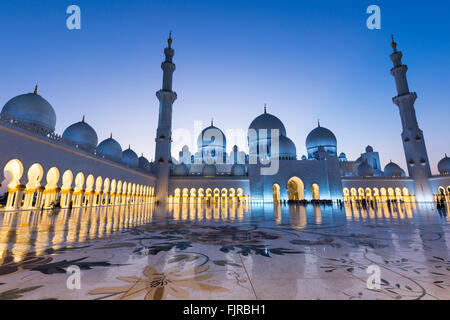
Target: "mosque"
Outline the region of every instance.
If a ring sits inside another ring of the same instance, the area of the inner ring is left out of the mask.
[[[248,155],[235,145],[228,154],[226,135],[212,123],[198,137],[197,151],[193,153],[185,145],[177,158],[172,157],[172,108],[177,96],[172,87],[173,74],[176,68],[173,62],[174,52],[171,35],[164,52],[162,89],[156,93],[159,103],[159,114],[156,141],[155,159],[151,162],[128,147],[125,151],[112,135],[99,143],[97,133],[85,118],[68,127],[61,135],[55,133],[56,114],[51,104],[39,95],[37,86],[33,92],[14,97],[5,104],[0,115],[0,162],[3,187],[7,192],[2,210],[49,208],[57,204],[64,208],[71,207],[149,203],[173,203],[179,201],[214,201],[263,202],[298,201],[302,202],[343,200],[402,201],[430,202],[441,199],[449,200],[450,188],[450,158],[446,156],[438,163],[439,175],[432,175],[423,132],[419,127],[414,107],[417,94],[409,90],[406,74],[408,67],[402,63],[402,54],[392,38],[391,73],[395,80],[397,95],[392,100],[399,110],[402,124],[402,138],[407,166],[407,170],[392,162],[382,166],[378,152],[369,145],[357,160],[349,160],[344,152],[338,152],[337,139],[333,132],[319,124],[306,137],[307,154],[298,159],[296,147],[282,121],[265,110],[250,123],[248,131]]]

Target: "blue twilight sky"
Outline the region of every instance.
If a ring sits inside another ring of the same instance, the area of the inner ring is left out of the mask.
[[[299,1],[139,0],[41,0],[7,0],[0,3],[0,30],[1,48],[0,104],[5,104],[12,96],[33,91],[35,82],[39,83],[39,93],[53,105],[57,114],[57,132],[62,133],[67,126],[81,119],[83,114],[96,130],[100,141],[108,137],[111,131],[124,148],[130,144],[137,153],[153,158],[158,105],[155,93],[161,86],[163,53],[169,29],[174,31],[175,64],[174,87],[178,94],[173,113],[173,129],[187,129],[194,135],[194,120],[208,125],[212,116],[221,129],[247,129],[253,118],[262,113],[264,103],[268,103],[268,111],[284,121],[288,136],[296,143],[298,158],[305,153],[305,138],[320,117],[321,124],[334,132],[338,139],[338,152],[345,152],[351,160],[357,158],[368,143],[380,152],[383,166],[391,159],[406,168],[400,136],[401,126],[397,108],[390,99],[395,95],[394,81],[389,72],[391,67],[389,42],[391,33],[395,34],[399,49],[403,51],[411,90],[418,93],[416,109],[420,126],[424,132],[434,173],[438,161],[450,150],[448,135],[450,89],[450,1],[379,1]],[[81,7],[82,29],[69,31],[66,27],[66,8],[73,3]],[[369,30],[366,26],[366,9],[371,3],[381,7],[382,30]],[[195,148],[196,137],[189,141],[190,146]]]

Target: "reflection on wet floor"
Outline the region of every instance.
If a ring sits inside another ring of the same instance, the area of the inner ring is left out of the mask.
[[[335,226],[345,224],[372,223],[377,224],[381,222],[388,224],[403,221],[411,221],[419,223],[435,223],[437,218],[443,218],[444,223],[450,222],[449,207],[437,211],[432,204],[426,205],[419,205],[415,203],[397,203],[393,204],[381,203],[371,206],[366,206],[353,202],[347,202],[341,206],[258,204],[238,203],[234,202],[226,203],[206,204],[191,202],[169,204],[167,208],[158,208],[165,213],[161,216],[157,216],[158,209],[151,204],[124,206],[95,207],[37,211],[28,211],[6,212],[0,213],[0,265],[4,263],[5,256],[10,255],[14,258],[14,262],[21,262],[31,251],[36,256],[41,256],[49,249],[55,250],[75,244],[108,237],[113,233],[160,220],[179,221],[192,221],[210,223],[263,223],[270,226],[288,225],[297,230],[313,226]]]
[[[150,203],[137,206],[122,206],[81,208],[35,211],[4,212],[0,214],[0,264],[2,264],[10,249],[15,262],[21,262],[29,252],[35,252],[35,256],[40,256],[49,248],[57,250],[64,246],[69,246],[75,243],[81,243],[91,240],[106,237],[115,232],[134,227],[150,222],[152,218],[153,207]]]

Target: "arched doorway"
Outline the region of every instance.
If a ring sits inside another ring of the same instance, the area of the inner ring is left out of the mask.
[[[319,186],[317,184],[313,184],[312,187],[313,200],[320,200],[320,195]]]
[[[320,200],[320,196],[319,185],[315,183],[312,186],[313,196],[313,200]]]
[[[293,177],[288,181],[287,188],[288,190],[289,200],[297,201],[300,200],[304,200],[304,185],[302,180],[297,177]]]
[[[280,201],[280,186],[278,184],[274,184],[273,187],[273,202],[275,203],[279,203]]]

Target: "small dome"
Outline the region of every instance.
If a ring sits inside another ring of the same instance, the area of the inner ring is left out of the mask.
[[[449,175],[450,173],[450,159],[446,154],[445,157],[439,161],[438,166],[438,171],[443,175]]]
[[[244,164],[234,164],[231,169],[231,174],[234,176],[242,176],[246,175],[246,169]]]
[[[138,163],[138,167],[144,170],[150,170],[150,163],[147,158],[145,158],[142,154],[140,158],[139,156]]]
[[[83,117],[82,121],[71,125],[63,132],[62,137],[66,140],[74,144],[82,147],[86,149],[92,150],[97,147],[98,139],[97,135],[94,129],[90,125],[85,122]]]
[[[304,154],[301,158],[301,160],[307,160],[307,158]]]
[[[296,159],[296,147],[294,143],[287,137],[283,135],[279,137],[279,150],[278,154],[276,154],[276,150],[273,150],[274,154],[274,156],[285,157],[289,158],[290,159]],[[273,144],[272,147],[273,149]]]
[[[265,112],[259,116],[254,119],[251,123],[249,127],[249,141],[254,140],[250,135],[250,130],[255,130],[256,132],[257,137],[259,137],[259,130],[267,130],[267,136],[270,136],[271,132],[272,129],[276,129],[279,130],[279,134],[282,135],[286,136],[286,130],[284,125],[281,121],[280,119],[273,115]]]
[[[45,133],[50,133],[54,132],[56,123],[56,114],[52,106],[45,99],[38,95],[36,89],[35,93],[30,93],[17,96],[8,101],[3,108],[1,112],[2,116],[9,117],[28,124],[35,125],[44,130]]]
[[[357,175],[361,177],[372,177],[374,173],[373,168],[366,162],[362,162],[357,168]]]
[[[173,169],[173,175],[178,176],[187,176],[189,173],[189,169],[185,163],[181,163],[176,165],[175,165]]]
[[[347,159],[347,157],[345,153],[340,153],[338,158],[340,162],[345,162],[349,161]]]
[[[117,161],[121,161],[122,157],[122,149],[120,145],[116,140],[112,138],[112,134],[111,137],[101,142],[97,147],[97,154],[101,155],[113,160]]]
[[[122,162],[129,166],[129,167],[136,168],[137,168],[139,164],[139,160],[137,154],[129,147],[127,150],[123,151],[122,156]]]
[[[365,150],[367,154],[368,153],[374,152],[374,150],[372,146],[368,145]]]
[[[202,173],[203,176],[215,176],[217,172],[216,166],[212,164],[207,164],[203,166]]]
[[[326,152],[333,156],[337,156],[337,140],[333,132],[326,128],[320,126],[320,123],[317,128],[313,129],[308,135],[306,139],[306,146],[308,153],[309,158],[314,158],[316,153],[318,152],[319,147],[323,147]]]
[[[402,177],[403,175],[403,171],[400,166],[399,166],[395,163],[391,161],[391,162],[386,165],[384,169],[384,172],[385,176],[390,177]]]

